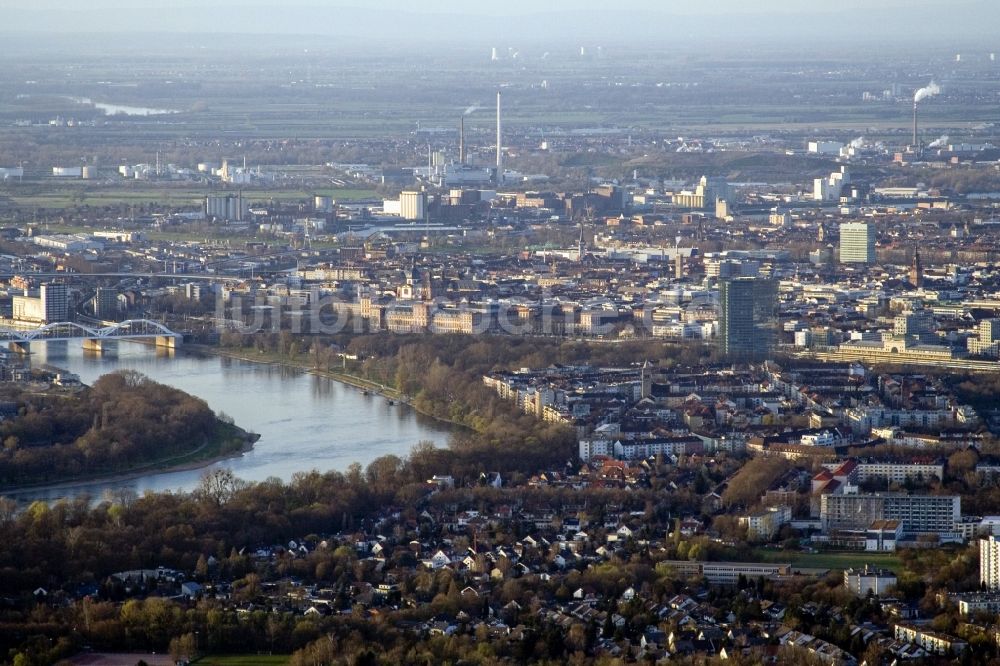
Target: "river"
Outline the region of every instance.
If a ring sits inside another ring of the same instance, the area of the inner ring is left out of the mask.
[[[443,447],[451,431],[448,425],[420,414],[404,404],[391,404],[383,396],[371,395],[341,383],[280,366],[255,363],[215,356],[200,357],[181,353],[170,356],[144,345],[119,341],[116,350],[97,355],[83,352],[78,343],[32,343],[32,366],[50,364],[74,372],[85,384],[117,369],[134,369],[161,383],[173,386],[204,399],[215,411],[230,415],[240,427],[261,435],[251,451],[211,466],[230,468],[240,478],[255,482],[274,476],[286,481],[296,472],[313,470],[345,470],[353,461],[366,465],[384,454],[406,455],[415,443],[427,439]],[[76,497],[85,492],[98,499],[108,488],[129,487],[141,494],[147,491],[188,491],[195,488],[205,469],[155,473],[120,481],[86,482],[7,494],[20,501],[47,500]]]

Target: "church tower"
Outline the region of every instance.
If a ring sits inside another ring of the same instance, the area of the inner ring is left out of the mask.
[[[640,396],[642,399],[651,397],[652,385],[652,368],[648,360],[646,360],[643,365],[641,371],[641,389]]]

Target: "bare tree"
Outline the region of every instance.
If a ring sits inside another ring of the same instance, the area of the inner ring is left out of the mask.
[[[201,476],[198,487],[195,492],[198,496],[206,499],[220,506],[226,504],[233,496],[247,485],[245,481],[236,477],[231,469],[208,470]]]

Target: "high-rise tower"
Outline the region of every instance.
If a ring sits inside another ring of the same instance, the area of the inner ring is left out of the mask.
[[[722,354],[731,360],[754,361],[766,359],[773,346],[776,321],[776,302],[775,283],[771,279],[742,277],[724,280],[720,284],[719,343]]]
[[[848,222],[840,224],[840,263],[860,263],[870,265],[876,263],[876,235],[874,225],[867,222]]]

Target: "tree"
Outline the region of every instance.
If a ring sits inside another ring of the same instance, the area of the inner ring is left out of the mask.
[[[787,471],[790,466],[789,461],[778,457],[755,457],[746,463],[732,478],[723,494],[722,499],[728,506],[738,505],[749,506],[756,504],[762,493],[782,474]]]
[[[169,645],[169,652],[172,659],[176,662],[187,662],[195,657],[196,649],[196,642],[194,634],[189,632],[171,639]]]
[[[222,506],[231,500],[235,494],[246,487],[246,482],[239,478],[229,469],[215,469],[206,471],[201,477],[196,491],[196,495],[212,502],[218,506]]]
[[[204,554],[200,554],[197,561],[195,568],[195,573],[199,578],[204,579],[208,574],[208,564]]]

